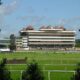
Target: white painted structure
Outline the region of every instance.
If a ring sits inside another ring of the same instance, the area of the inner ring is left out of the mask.
[[[27,50],[28,49],[51,49],[58,48],[56,49],[63,48],[74,48],[75,46],[75,31],[73,31],[67,30],[62,27],[56,27],[58,28],[54,27],[56,28],[52,27],[46,28],[42,28],[38,31],[35,30],[31,27],[33,26],[29,26],[23,30],[20,31],[20,35],[22,38],[22,43],[21,41],[22,45],[21,43],[22,48]]]

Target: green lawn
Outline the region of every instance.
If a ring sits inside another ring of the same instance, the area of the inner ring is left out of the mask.
[[[7,66],[7,67],[10,71],[11,69],[11,75],[13,79],[14,80],[20,80],[21,76],[21,70],[25,70],[28,63],[29,63],[33,60],[36,60],[36,63],[37,61],[40,67],[42,71],[43,70],[45,78],[45,80],[48,80],[49,77],[48,76],[49,70],[75,70],[76,68],[76,64],[80,62],[80,54],[78,53],[69,53],[71,54],[65,53],[60,53],[62,52],[58,53],[60,52],[56,53],[58,52],[55,53],[51,51],[47,52],[49,51],[36,51],[32,52],[28,51],[30,52],[22,52],[8,53],[0,53],[0,60],[2,60],[2,58],[14,59],[15,58],[23,58],[27,57],[28,59],[27,58],[27,63],[24,65],[10,65],[12,64],[8,65]],[[50,72],[50,80],[70,80],[71,76],[72,78],[73,73],[71,72],[72,73],[66,72]],[[12,71],[12,70],[16,70],[17,71]]]
[[[72,73],[60,72],[55,72],[53,73],[52,71],[50,77],[52,78],[50,80],[56,79],[54,80],[70,80],[72,75],[74,74]],[[56,77],[56,75],[57,75],[57,76]]]

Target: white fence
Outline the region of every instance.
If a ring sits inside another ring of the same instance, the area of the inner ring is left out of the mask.
[[[73,70],[43,70],[44,72],[48,72],[48,80],[51,80],[51,76],[50,78],[51,72],[63,72],[74,73],[75,75],[75,71]],[[25,70],[9,70],[12,72],[20,72],[20,80],[23,80],[21,79],[22,77],[22,72]]]

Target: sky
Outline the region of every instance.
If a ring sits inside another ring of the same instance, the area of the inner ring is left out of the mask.
[[[71,30],[75,30],[76,32],[77,39],[78,38],[80,38],[80,32],[78,30],[80,27],[80,0],[2,0],[3,5],[0,5],[0,26],[1,30],[0,34],[1,38],[2,36],[5,37],[9,36],[10,34],[14,34],[18,36],[19,31],[23,28],[27,27],[28,25],[32,25],[37,30],[43,25],[47,26],[50,25],[54,26],[59,25],[59,26],[62,25],[66,28]]]

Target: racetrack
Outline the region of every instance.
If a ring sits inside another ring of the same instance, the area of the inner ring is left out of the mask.
[[[34,52],[30,51],[32,52],[28,51],[30,52],[26,51],[28,52],[23,52],[7,53],[0,53],[0,59],[5,58],[11,59],[18,58],[18,59],[27,57],[28,59],[26,64],[17,64],[19,65],[15,64],[8,64],[7,67],[11,72],[11,73],[13,80],[19,80],[21,79],[21,75],[22,71],[26,69],[27,64],[28,64],[33,60],[35,60],[36,61],[43,72],[45,77],[45,80],[54,80],[52,79],[57,80],[70,80],[70,79],[74,73],[76,71],[74,71],[76,68],[76,64],[80,62],[80,54],[78,53],[74,53],[66,54],[68,53],[63,53],[59,52],[61,53],[56,53],[53,51],[54,52],[50,51],[49,52],[47,51],[32,51]],[[71,71],[73,72],[70,72]]]

